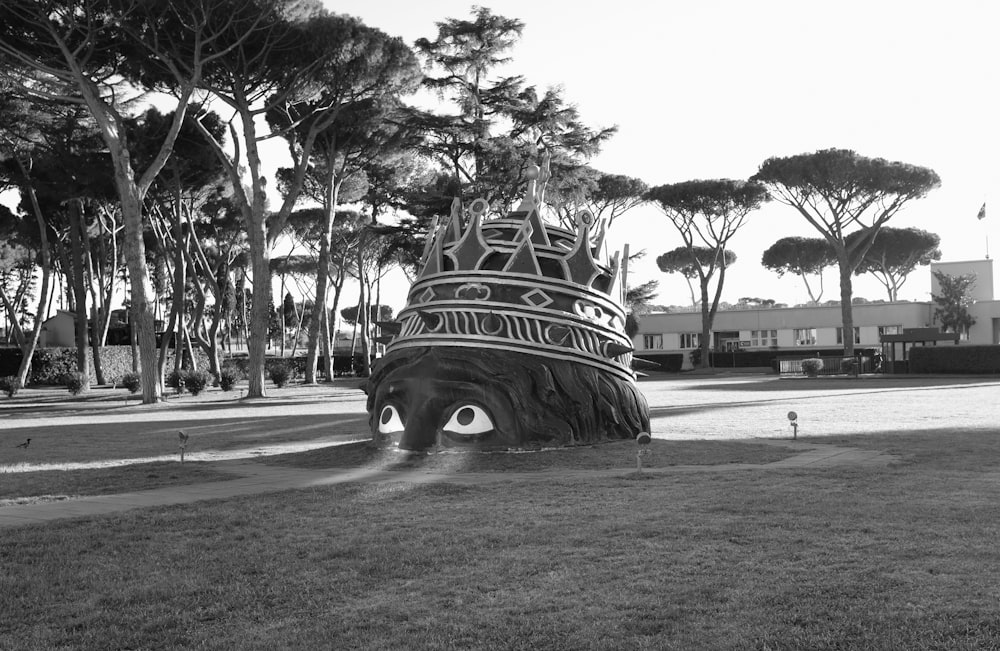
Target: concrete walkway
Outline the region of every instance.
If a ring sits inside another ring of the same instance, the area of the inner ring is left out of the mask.
[[[352,469],[310,470],[290,467],[272,466],[245,461],[236,463],[217,463],[215,467],[238,476],[231,480],[168,487],[138,492],[73,498],[64,500],[0,506],[0,528],[43,523],[59,519],[98,516],[149,507],[186,504],[199,501],[355,482],[388,482],[472,484],[547,481],[553,478],[622,477],[635,473],[634,469],[577,470],[477,473],[438,473],[419,471]],[[766,464],[728,464],[645,468],[644,475],[668,476],[680,473],[776,470],[843,466],[874,467],[885,466],[898,459],[883,452],[796,441],[759,439],[752,442],[800,450],[798,454],[782,460]]]

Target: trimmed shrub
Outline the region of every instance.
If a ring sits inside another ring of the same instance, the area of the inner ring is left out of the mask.
[[[987,374],[1000,374],[1000,345],[949,345],[935,346],[915,346],[909,349],[909,368],[911,373]]]
[[[84,391],[87,388],[89,380],[86,374],[78,371],[65,374],[64,379],[64,383],[68,390],[73,395],[78,395]]]
[[[177,394],[183,393],[185,386],[185,372],[174,370],[168,373],[165,378],[165,385],[170,388],[174,389]]]
[[[183,380],[184,388],[193,395],[198,395],[212,381],[212,376],[206,371],[193,370],[183,371]]]
[[[271,380],[276,386],[280,388],[285,386],[291,377],[291,373],[289,367],[284,364],[278,363],[276,364],[270,365],[269,374]]]
[[[240,378],[239,374],[234,369],[225,368],[221,370],[218,379],[219,388],[224,391],[228,391],[232,390],[235,384]]]
[[[0,391],[2,391],[6,394],[8,398],[13,398],[18,392],[20,388],[20,382],[16,376],[5,376],[0,378]]]
[[[852,375],[856,373],[858,362],[856,358],[850,357],[846,357],[841,360],[841,372]]]
[[[809,358],[801,361],[802,372],[808,376],[816,376],[823,367],[824,363],[822,359],[818,358]]]
[[[141,378],[139,374],[129,372],[123,375],[120,381],[120,384],[133,394],[137,393],[141,388]]]
[[[31,362],[31,383],[42,385],[65,385],[65,375],[77,372],[76,353],[75,348],[38,348],[33,355]]]

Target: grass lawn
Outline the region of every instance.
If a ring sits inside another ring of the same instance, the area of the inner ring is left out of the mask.
[[[824,438],[815,442],[887,449],[903,459],[892,466],[705,472],[595,478],[540,476],[536,479],[478,485],[388,483],[344,485],[156,509],[5,530],[0,538],[0,648],[25,649],[189,648],[276,649],[1000,649],[1000,512],[1000,436],[995,429],[968,428]]]
[[[559,469],[576,470],[591,470],[635,467],[637,447],[633,440],[602,443],[598,445],[550,449],[532,453],[506,452],[474,453],[407,454],[397,450],[377,450],[366,441],[302,452],[267,457],[264,461],[271,465],[284,465],[312,469],[376,466],[381,468],[405,470],[420,469],[433,472],[524,472]],[[643,468],[663,467],[675,465],[713,465],[734,463],[765,464],[786,458],[796,453],[792,449],[748,442],[673,441],[653,440],[643,460]]]
[[[7,473],[0,471],[0,506],[35,501],[43,497],[48,500],[79,496],[100,495],[138,491],[169,486],[233,479],[236,475],[215,469],[209,464],[190,462],[182,464],[174,462],[157,462],[107,468],[80,470],[55,470],[25,473]]]

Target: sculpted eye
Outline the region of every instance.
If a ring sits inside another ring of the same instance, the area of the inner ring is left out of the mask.
[[[460,407],[454,411],[444,428],[446,432],[463,435],[473,435],[485,433],[494,430],[494,425],[489,415],[479,406],[468,404]]]
[[[403,431],[404,427],[401,417],[395,407],[391,405],[386,405],[382,410],[379,419],[378,431],[381,433],[393,433]]]

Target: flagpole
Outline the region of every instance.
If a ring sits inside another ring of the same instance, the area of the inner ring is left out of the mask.
[[[977,219],[981,222],[985,220],[986,214],[986,202],[985,199],[977,215]],[[986,250],[986,254],[985,256],[987,260],[990,258],[989,253],[988,228],[984,228],[984,237]]]

